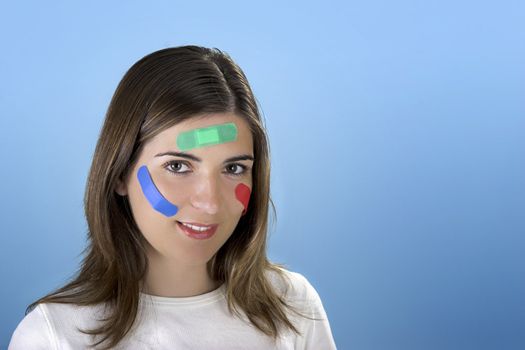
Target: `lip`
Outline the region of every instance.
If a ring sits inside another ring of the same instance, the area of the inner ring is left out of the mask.
[[[215,233],[217,229],[218,225],[219,224],[204,225],[196,223],[189,223],[189,222],[186,224],[193,224],[199,226],[206,226],[211,228],[209,229],[205,232],[196,231],[188,227],[181,224],[181,222],[177,221],[177,225],[181,230],[183,232],[188,236],[192,238],[201,240],[211,238]]]

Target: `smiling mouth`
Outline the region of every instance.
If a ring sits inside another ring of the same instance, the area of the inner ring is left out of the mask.
[[[218,224],[213,224],[207,225],[192,223],[185,223],[178,221],[177,222],[178,227],[188,236],[192,238],[200,239],[204,239],[209,238],[217,231]]]

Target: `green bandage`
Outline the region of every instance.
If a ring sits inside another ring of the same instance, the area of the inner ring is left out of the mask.
[[[183,151],[201,147],[219,144],[228,142],[235,141],[237,137],[237,126],[232,122],[226,123],[192,130],[183,132],[177,136],[177,147]]]

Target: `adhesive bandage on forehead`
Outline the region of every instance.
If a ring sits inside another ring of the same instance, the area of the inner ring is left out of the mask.
[[[213,145],[236,141],[238,132],[235,123],[230,122],[228,123],[220,124],[207,127],[194,129],[189,131],[183,132],[178,135],[176,142],[178,148],[182,151]]]

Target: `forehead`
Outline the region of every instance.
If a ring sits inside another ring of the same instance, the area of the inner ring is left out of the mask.
[[[154,137],[150,146],[155,149],[166,148],[166,150],[181,151],[192,153],[198,153],[210,149],[221,149],[242,150],[246,152],[252,151],[253,145],[252,135],[247,123],[243,118],[231,113],[218,113],[214,114],[208,114],[201,116],[197,116],[183,121],[163,131]],[[218,138],[215,143],[209,145],[199,146],[195,145],[190,149],[184,149],[185,143],[180,141],[187,136],[191,136],[194,132],[197,139],[210,138],[211,135],[223,132],[230,132],[230,137],[233,124],[235,138]]]

